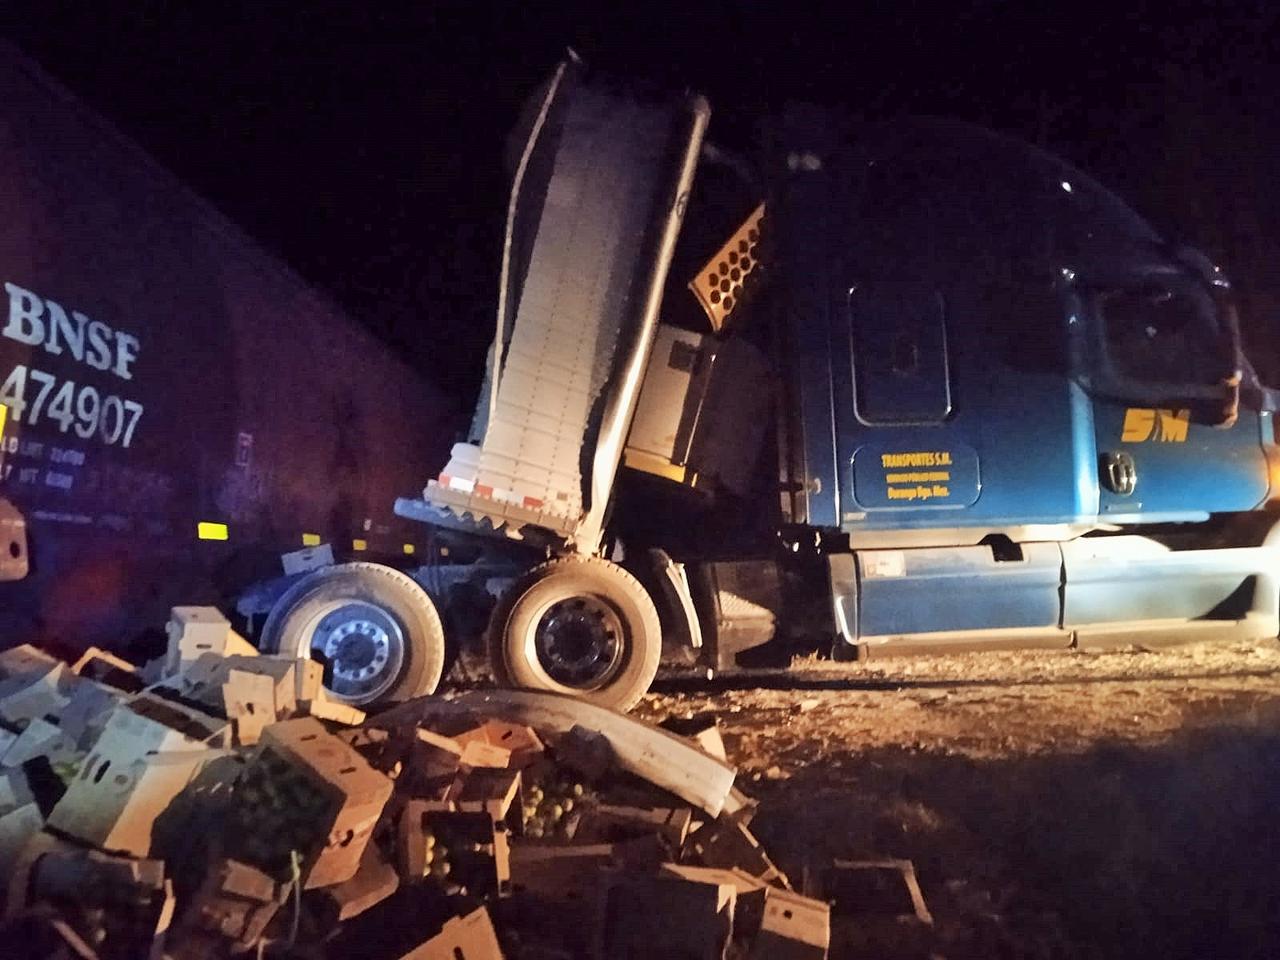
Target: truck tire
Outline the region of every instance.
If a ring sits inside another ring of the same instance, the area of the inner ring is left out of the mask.
[[[624,711],[634,706],[651,684],[660,662],[662,639],[657,609],[645,589],[631,574],[609,561],[592,557],[567,557],[543,563],[515,581],[498,602],[491,617],[488,638],[490,661],[499,685],[567,693],[596,704]]]
[[[261,647],[270,652],[318,659],[325,663],[325,689],[331,698],[360,707],[392,703],[433,692],[440,682],[445,656],[444,634],[438,613],[429,595],[409,576],[380,564],[355,562],[318,569],[292,586],[272,609],[263,628]]]

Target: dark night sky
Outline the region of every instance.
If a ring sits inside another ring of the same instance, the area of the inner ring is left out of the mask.
[[[746,14],[735,5],[660,2],[573,4],[455,2],[165,3],[158,0],[11,0],[0,9],[0,30],[310,280],[330,291],[365,323],[406,350],[431,376],[469,400],[490,330],[505,193],[500,165],[504,138],[522,101],[570,44],[590,63],[706,93],[713,103],[712,139],[746,148],[755,117],[790,100],[814,101],[873,118],[913,112],[959,116],[1010,131],[1058,151],[1117,189],[1172,236],[1195,241],[1225,263],[1243,290],[1247,319],[1273,330],[1280,308],[1280,112],[1280,5],[1259,1],[1228,4],[1059,4],[903,1],[826,7],[776,2]],[[1279,348],[1260,360],[1265,371],[1280,371]]]

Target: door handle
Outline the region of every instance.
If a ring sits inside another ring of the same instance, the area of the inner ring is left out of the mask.
[[[1131,454],[1119,451],[1104,453],[1102,460],[1102,480],[1107,489],[1121,496],[1130,496],[1136,488],[1137,476],[1136,464]]]

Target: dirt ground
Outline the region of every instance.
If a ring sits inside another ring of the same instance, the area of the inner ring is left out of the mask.
[[[835,858],[907,858],[914,862],[935,925],[903,937],[905,955],[945,958],[1079,957],[1280,958],[1280,644],[1191,646],[1162,651],[987,653],[841,664],[804,660],[791,671],[661,679],[637,711],[649,719],[711,711],[719,717],[730,761],[740,765],[740,785],[763,802],[752,829],[799,886]]]

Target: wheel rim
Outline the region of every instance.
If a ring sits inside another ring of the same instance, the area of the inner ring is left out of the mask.
[[[403,629],[397,620],[380,607],[361,601],[338,601],[324,607],[313,616],[310,627],[302,632],[309,656],[327,664],[325,689],[334,699],[351,703],[365,703],[375,700],[392,686],[403,669],[406,647]]]
[[[549,604],[536,619],[532,639],[534,662],[552,684],[575,691],[593,690],[604,686],[616,676],[622,665],[625,643],[625,633],[621,619],[613,607],[598,597],[587,595],[562,599]]]

